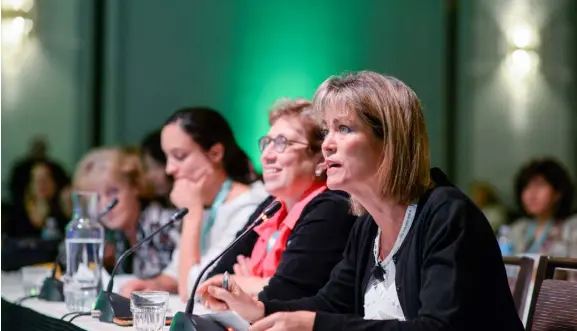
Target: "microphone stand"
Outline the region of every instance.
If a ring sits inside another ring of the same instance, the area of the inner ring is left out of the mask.
[[[119,258],[111,272],[110,279],[105,290],[101,291],[98,296],[93,309],[100,311],[99,318],[100,321],[109,323],[113,323],[114,318],[118,317],[122,317],[124,318],[132,316],[130,309],[130,299],[112,292],[113,288],[113,283],[115,274],[118,268],[124,260],[143,244],[152,239],[155,235],[173,225],[177,221],[183,218],[188,212],[188,208],[182,208],[172,215],[169,222],[162,226],[132,247],[124,252]]]
[[[195,282],[189,299],[185,311],[176,313],[173,319],[170,327],[170,331],[222,331],[235,330],[231,326],[227,326],[213,318],[210,314],[204,315],[193,315],[195,294],[204,274],[225,254],[257,226],[271,217],[283,206],[279,201],[273,201],[247,229],[232,242],[216,257],[207,264],[201,271]]]
[[[43,283],[39,293],[38,298],[46,301],[55,302],[64,302],[63,282],[56,278],[57,269],[59,265],[62,266],[61,261],[61,254],[58,254],[53,267],[51,275],[45,279]],[[100,219],[109,213],[118,203],[118,198],[115,198],[98,214],[97,219],[101,224]]]

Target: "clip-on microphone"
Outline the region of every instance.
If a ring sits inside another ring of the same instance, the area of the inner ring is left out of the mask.
[[[58,269],[59,264],[61,267],[61,260],[62,255],[58,254],[53,267],[51,275],[44,280],[43,284],[39,293],[38,298],[44,300],[54,302],[64,302],[63,282],[55,277]],[[114,198],[97,216],[97,221],[101,223],[100,219],[109,213],[118,203],[118,198]]]
[[[198,330],[207,331],[224,331],[233,330],[233,328],[226,326],[212,318],[210,314],[204,315],[193,315],[195,294],[202,278],[209,268],[251,231],[257,226],[271,217],[283,206],[279,201],[275,201],[270,204],[252,224],[240,235],[231,243],[216,257],[207,264],[202,270],[196,280],[186,307],[185,312],[180,312],[176,313],[170,327],[170,331],[194,331]]]
[[[125,259],[144,243],[152,239],[155,235],[173,225],[177,221],[181,220],[188,212],[188,208],[183,208],[178,210],[173,214],[168,222],[162,226],[132,247],[124,252],[119,258],[112,271],[110,277],[106,290],[101,291],[98,296],[94,306],[94,310],[99,310],[100,312],[99,320],[103,322],[112,323],[115,317],[128,317],[132,316],[130,309],[130,299],[124,297],[118,294],[112,292],[113,288],[113,281],[117,269]]]

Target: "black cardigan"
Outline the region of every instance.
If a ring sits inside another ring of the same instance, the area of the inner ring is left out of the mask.
[[[275,274],[270,280],[268,285],[259,294],[259,300],[266,300],[275,299],[282,300],[289,300],[312,296],[328,281],[332,269],[340,261],[356,217],[349,213],[350,207],[347,193],[327,190],[315,197],[306,205],[289,236],[287,240],[287,245]],[[216,266],[207,277],[227,271],[231,274],[238,255],[250,256],[258,236],[253,230],[232,250],[223,256]],[[265,207],[273,201],[274,197],[269,197],[259,206],[249,220],[245,228],[252,223]]]
[[[420,198],[414,222],[398,252],[393,258],[396,268],[396,289],[406,321],[388,320],[364,320],[364,297],[367,284],[375,264],[372,249],[378,228],[371,216],[361,217],[356,223],[342,261],[335,268],[328,283],[313,297],[286,302],[274,301],[264,301],[266,315],[279,311],[309,310],[317,312],[313,330],[412,330],[505,330],[510,331],[525,330],[517,314],[508,284],[503,261],[493,231],[483,214],[465,194],[450,185],[441,170],[433,169],[431,173],[436,185]]]

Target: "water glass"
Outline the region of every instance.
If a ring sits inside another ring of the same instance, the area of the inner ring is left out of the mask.
[[[162,330],[165,324],[168,305],[169,293],[164,291],[137,291],[131,293],[131,309],[133,316],[133,325],[137,331],[158,331]]]
[[[30,266],[21,268],[22,274],[22,281],[25,295],[38,295],[45,279],[50,276],[52,271],[50,268],[38,266]]]

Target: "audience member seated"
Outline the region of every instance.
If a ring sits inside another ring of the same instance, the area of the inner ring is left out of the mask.
[[[574,187],[568,173],[561,164],[551,159],[538,159],[531,161],[522,168],[517,176],[515,184],[516,197],[519,207],[525,215],[513,223],[510,231],[509,238],[514,247],[515,253],[528,253],[545,255],[557,257],[577,257],[577,219],[576,215],[571,216],[571,210],[574,194]]]
[[[24,199],[29,184],[33,166],[39,162],[44,162],[49,164],[52,174],[52,175],[59,184],[62,178],[68,185],[69,177],[65,170],[54,160],[50,158],[48,154],[49,146],[45,137],[41,136],[38,136],[33,138],[30,142],[29,148],[25,156],[18,160],[16,160],[10,172],[9,182],[10,200],[13,203],[21,203]]]
[[[126,148],[98,148],[86,154],[78,164],[74,179],[74,188],[83,191],[93,191],[99,194],[100,208],[104,209],[114,198],[118,198],[118,203],[103,219],[103,223],[107,227],[105,253],[105,266],[110,271],[121,254],[129,248],[169,221],[170,217],[176,210],[167,209],[155,202],[151,201],[151,190],[147,187],[139,151]],[[179,239],[179,234],[176,227],[158,235],[143,245],[119,267],[118,273],[130,273],[139,277],[148,278],[156,276],[167,266],[171,259],[172,253]]]
[[[174,253],[170,265],[157,277],[147,280],[138,279],[126,283],[123,287],[121,293],[128,296],[132,291],[148,289],[153,290],[163,290],[180,293],[183,300],[188,299],[188,279],[196,277],[204,265],[219,254],[235,237],[236,233],[243,227],[249,217],[267,196],[262,183],[252,181],[257,176],[251,171],[250,161],[244,151],[237,145],[231,128],[226,120],[217,112],[208,108],[197,107],[179,110],[171,116],[162,129],[161,138],[162,148],[167,158],[166,172],[174,178],[174,182],[170,197],[173,204],[180,208],[188,208],[189,212],[182,221],[182,231],[179,247]]]
[[[493,187],[488,182],[476,181],[471,184],[471,195],[472,199],[481,210],[490,223],[495,233],[499,230],[500,226],[508,222],[508,215],[507,210],[501,203]]]
[[[144,166],[146,178],[149,184],[152,186],[155,200],[166,206],[170,206],[169,196],[172,188],[172,178],[166,174],[165,170],[166,166],[166,156],[162,150],[161,143],[161,130],[156,130],[145,137],[141,143],[142,161]]]
[[[342,257],[355,217],[349,213],[350,208],[347,194],[341,191],[329,191],[326,186],[326,166],[321,153],[322,134],[320,128],[311,116],[310,101],[300,99],[293,101],[283,101],[274,108],[269,117],[271,127],[267,135],[259,140],[265,188],[271,196],[262,203],[247,223],[248,228],[266,207],[275,200],[282,202],[282,209],[266,222],[260,225],[232,250],[224,256],[210,274],[220,278],[225,271],[235,274],[231,278],[246,292],[264,299],[294,299],[314,295],[328,280],[331,270]],[[190,278],[189,288],[193,286],[195,280]]]
[[[49,239],[62,239],[65,227],[69,220],[71,211],[69,189],[68,191],[69,178],[62,170],[49,161],[37,161],[31,165],[27,183],[23,183],[25,189],[21,198],[12,202],[6,215],[8,219],[3,221],[4,228],[2,232],[12,238],[29,238],[33,237]]]
[[[320,86],[313,102],[327,129],[322,151],[328,167],[328,189],[341,189],[351,194],[353,211],[361,217],[355,224],[343,258],[334,269],[328,282],[315,296],[291,301],[257,300],[247,294],[232,280],[228,289],[222,288],[221,278],[205,283],[198,292],[207,307],[217,311],[230,309],[252,323],[251,330],[360,330],[517,330],[523,330],[509,289],[503,262],[494,234],[486,218],[468,197],[449,183],[445,175],[438,169],[429,170],[429,152],[425,121],[419,100],[413,91],[399,80],[370,72],[363,72],[340,77],[331,77]]]

